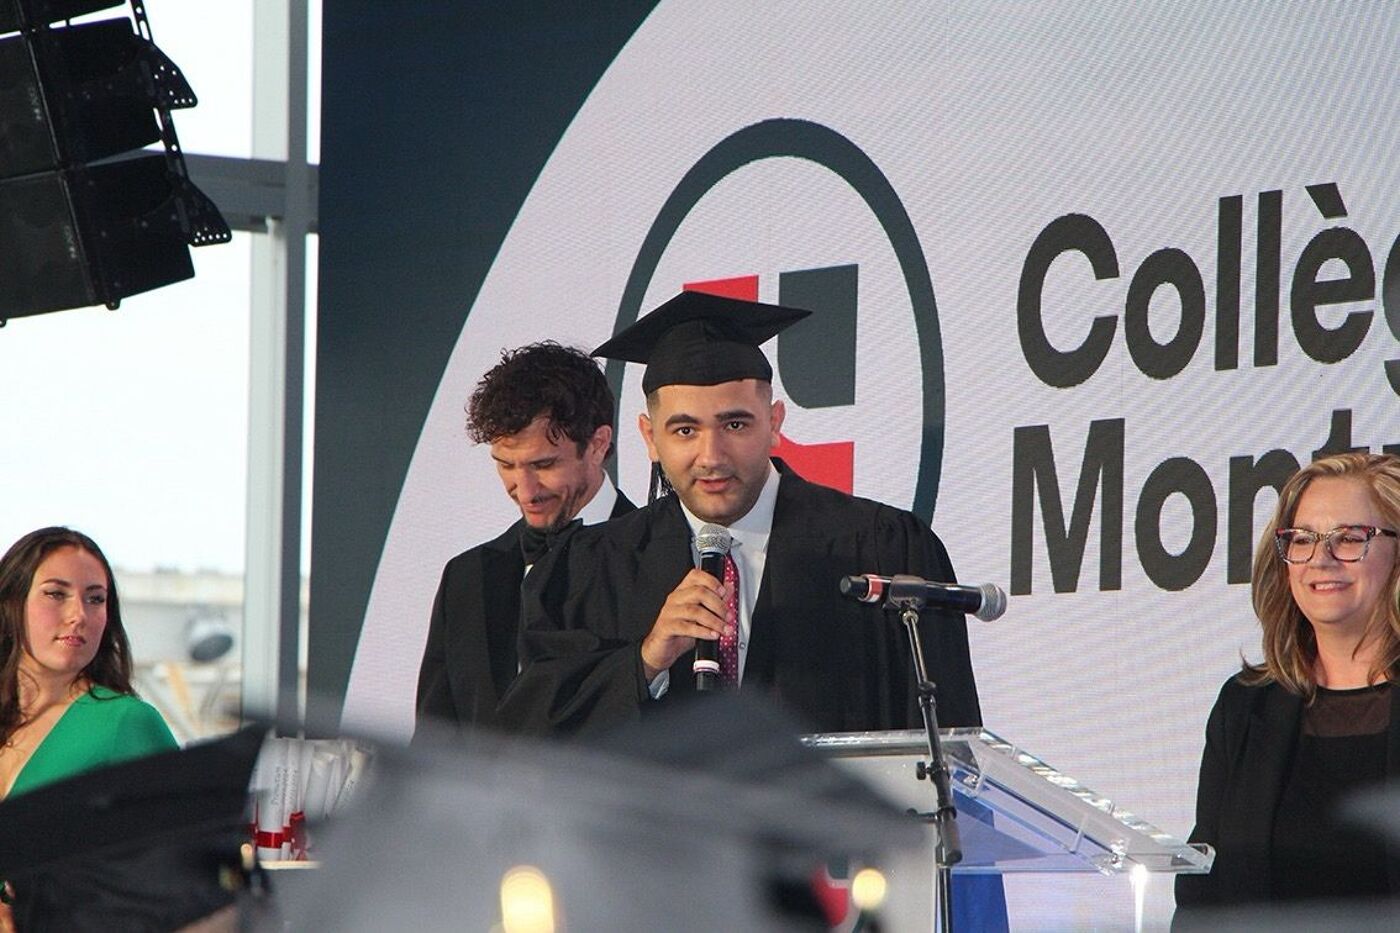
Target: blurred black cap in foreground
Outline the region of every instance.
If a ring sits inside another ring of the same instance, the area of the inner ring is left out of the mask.
[[[13,884],[15,924],[20,931],[172,930],[232,904],[246,877],[240,846],[247,841],[246,802],[251,773],[266,732],[265,726],[250,726],[227,738],[99,769],[0,802],[0,876]]]
[[[800,728],[763,699],[738,693],[686,704],[589,745],[561,742],[550,744],[484,732],[379,751],[373,783],[317,837],[324,868],[284,893],[283,915],[293,928],[426,931],[493,928],[512,909],[548,911],[567,929],[825,929],[825,925],[775,903],[774,890],[806,877],[825,857],[839,854],[861,857],[922,842],[924,830],[867,786],[799,743]]]

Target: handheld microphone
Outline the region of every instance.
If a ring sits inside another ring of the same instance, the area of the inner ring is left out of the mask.
[[[701,569],[723,583],[725,559],[731,547],[731,535],[725,527],[713,524],[706,524],[700,528],[695,541],[701,560]],[[713,691],[719,682],[720,667],[718,659],[718,645],[716,641],[697,639],[692,669],[696,679],[696,691],[701,692]]]
[[[991,621],[1000,617],[1006,609],[1007,599],[1006,593],[996,585],[988,583],[978,586],[950,584],[930,581],[911,575],[899,575],[888,577],[870,574],[843,577],[839,583],[841,593],[866,603],[877,603],[883,600],[921,598],[930,606],[968,613],[983,621]]]

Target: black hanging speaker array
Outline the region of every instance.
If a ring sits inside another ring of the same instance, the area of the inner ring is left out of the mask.
[[[195,106],[197,99],[177,66],[152,43],[142,0],[131,0],[132,16],[70,25],[65,21],[122,4],[104,0],[0,0],[0,237],[0,320],[95,304],[115,308],[123,298],[193,276],[188,247],[228,242],[232,234],[214,204],[190,182],[170,115],[172,109]]]

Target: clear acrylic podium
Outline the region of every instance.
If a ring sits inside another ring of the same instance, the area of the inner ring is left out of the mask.
[[[1209,871],[1215,855],[1209,846],[1186,844],[1030,754],[983,728],[939,730],[944,757],[950,771],[964,856],[952,873],[1093,873],[1110,874],[1203,873]],[[819,734],[804,737],[803,743],[853,771],[902,807],[924,818],[935,808],[933,788],[916,774],[928,757],[928,738],[922,730],[905,731]],[[926,920],[934,916],[925,910],[933,871],[931,844],[913,869],[906,866],[904,885],[912,883],[923,890],[915,897],[915,914]]]

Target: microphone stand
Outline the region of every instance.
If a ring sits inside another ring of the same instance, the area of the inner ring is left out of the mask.
[[[938,835],[935,850],[938,883],[936,897],[940,930],[944,933],[953,933],[952,908],[951,867],[961,861],[963,856],[950,783],[950,775],[942,751],[936,715],[936,685],[929,679],[917,625],[920,612],[924,606],[922,581],[901,575],[893,577],[885,607],[898,609],[908,635],[920,706],[925,728],[930,759],[927,765],[921,761],[916,768],[917,779],[927,779],[934,785],[936,799],[936,809],[932,819]]]

